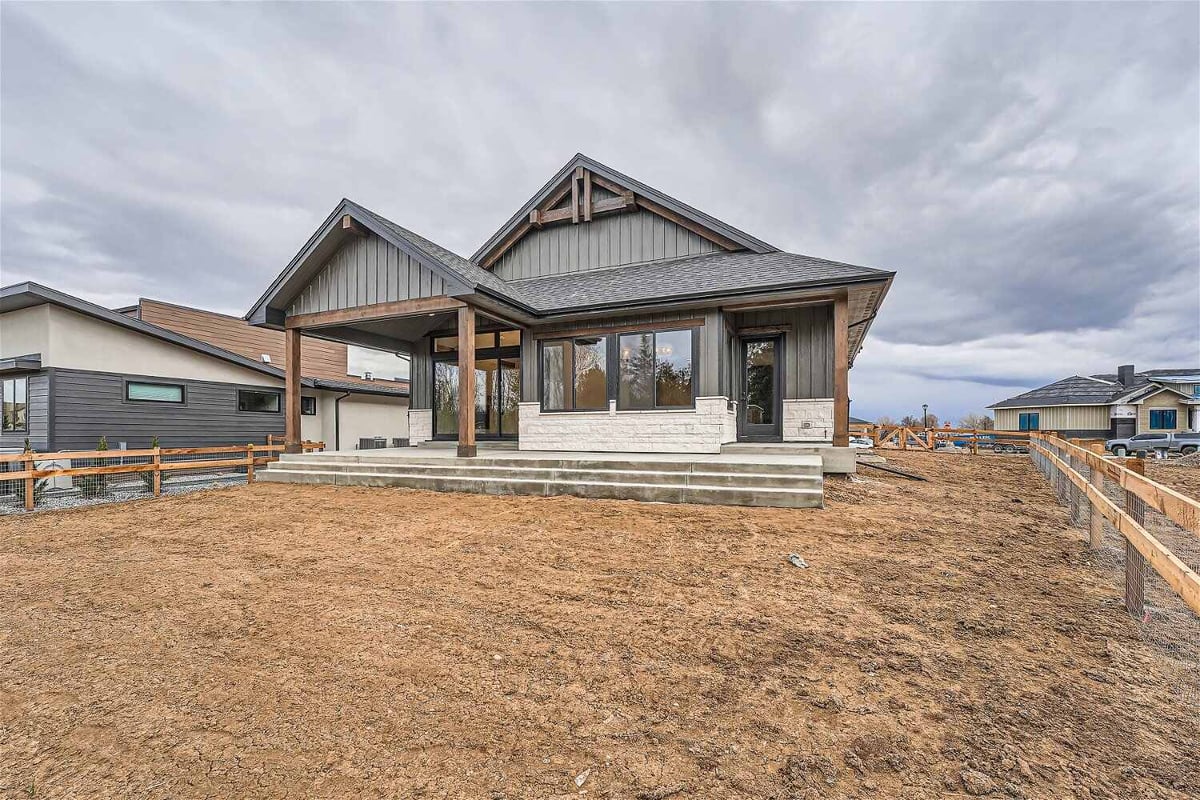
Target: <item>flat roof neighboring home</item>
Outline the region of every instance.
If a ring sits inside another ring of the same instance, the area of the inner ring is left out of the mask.
[[[287,332],[289,347],[300,347],[300,333],[412,354],[411,441],[456,440],[461,455],[474,455],[477,440],[516,439],[521,450],[717,453],[726,444],[740,441],[848,444],[848,373],[895,273],[786,252],[583,155],[576,155],[467,259],[347,199],[340,203],[246,315],[253,324]],[[299,421],[290,416],[289,441],[298,438]]]
[[[149,301],[117,312],[32,282],[0,288],[0,449],[20,449],[27,438],[34,449],[43,452],[94,448],[100,436],[105,436],[111,447],[145,448],[156,435],[163,447],[264,443],[266,436],[284,434],[282,334],[251,327],[237,318]],[[342,448],[353,448],[360,437],[406,438],[408,384],[394,381],[368,381],[345,374],[345,346],[314,341],[300,381],[302,433],[305,439],[325,441],[331,450],[340,435]]]
[[[1071,376],[989,406],[995,413],[995,428],[1004,431],[1035,430],[1054,430],[1064,436],[1086,438],[1121,438],[1151,431],[1177,431],[1200,430],[1200,367],[1157,369],[1138,372],[1133,365],[1123,365],[1115,373],[1086,376]]]

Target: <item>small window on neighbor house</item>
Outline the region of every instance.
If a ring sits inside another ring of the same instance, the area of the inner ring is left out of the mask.
[[[1200,398],[1200,384],[1195,384],[1193,387],[1192,394],[1194,398]]]
[[[301,396],[301,415],[316,415],[317,411],[316,404],[316,397]]]
[[[1176,427],[1177,413],[1175,409],[1151,409],[1149,413],[1149,426],[1151,430],[1172,430]]]
[[[130,401],[180,404],[184,402],[184,389],[183,385],[139,382],[130,381],[125,384],[126,388],[126,399]]]
[[[1039,430],[1039,412],[1032,412],[1030,413],[1019,413],[1019,431],[1035,431]]]
[[[2,404],[2,423],[0,429],[4,432],[23,432],[28,430],[27,413],[27,377],[5,379],[0,382],[0,404]]]
[[[276,392],[249,390],[238,390],[238,410],[242,412],[277,413],[281,410],[281,394]]]

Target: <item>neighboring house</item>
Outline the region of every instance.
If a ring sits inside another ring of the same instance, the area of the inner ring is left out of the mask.
[[[289,354],[301,353],[301,333],[412,354],[410,440],[455,440],[462,455],[474,455],[477,439],[517,439],[521,450],[557,450],[715,453],[734,441],[801,442],[846,446],[848,433],[848,372],[895,274],[786,252],[582,155],[575,156],[467,260],[363,207],[343,199],[246,316],[253,324],[287,332]],[[289,415],[289,439],[294,446],[301,424],[294,410]],[[289,370],[289,392],[299,391],[298,374]]]
[[[1118,367],[1117,373],[1086,376],[1072,376],[989,406],[995,413],[995,428],[1004,431],[1053,430],[1067,437],[1093,438],[1118,438],[1150,431],[1177,431],[1200,430],[1200,368],[1157,369],[1137,372],[1132,364]]]
[[[284,374],[279,334],[252,328],[235,318],[147,301],[132,309],[113,311],[32,282],[0,288],[0,401],[3,405],[0,449],[21,448],[26,438],[38,452],[94,448],[100,435],[106,437],[110,447],[145,448],[156,435],[163,447],[264,443],[266,435],[284,435]],[[305,438],[324,441],[332,449],[339,432],[342,448],[353,449],[360,437],[407,437],[407,384],[390,381],[366,381],[345,375],[345,346],[314,342],[301,385],[301,429]],[[141,309],[158,324],[138,318]]]

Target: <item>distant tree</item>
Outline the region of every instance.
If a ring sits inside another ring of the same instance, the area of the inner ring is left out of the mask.
[[[884,426],[891,427],[896,425],[895,421],[891,416],[883,415],[878,417],[875,424],[879,426]]]
[[[930,412],[926,416],[925,414],[913,415],[907,415],[901,419],[900,424],[906,427],[917,429],[923,429],[927,418],[929,427],[934,428],[938,427],[939,419],[935,413]]]
[[[959,423],[960,427],[964,428],[980,430],[992,430],[994,427],[994,421],[992,417],[986,414],[980,414],[970,413],[961,418]]]

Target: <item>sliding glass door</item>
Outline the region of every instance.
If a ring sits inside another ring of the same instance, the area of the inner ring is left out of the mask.
[[[479,334],[476,341],[474,422],[477,439],[516,438],[518,431],[518,405],[520,398],[520,331],[515,331]],[[440,439],[458,439],[458,383],[457,338],[452,336],[435,337],[433,344],[434,373],[433,377],[434,437]]]

